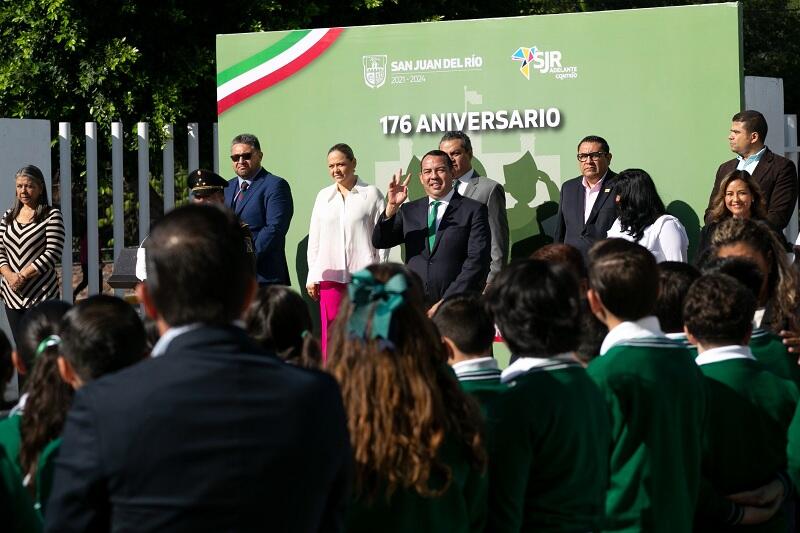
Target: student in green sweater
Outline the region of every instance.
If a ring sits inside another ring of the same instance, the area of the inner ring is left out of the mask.
[[[770,331],[761,327],[754,327],[749,344],[754,357],[779,377],[793,381],[800,388],[800,367],[797,363],[797,355],[789,352],[788,347],[781,337]],[[765,279],[761,270],[755,262],[744,257],[730,256],[728,257],[711,257],[703,266],[703,273],[721,273],[730,275],[751,291],[757,300]]]
[[[492,346],[495,335],[494,325],[478,294],[466,294],[453,297],[445,301],[437,310],[433,317],[448,356],[448,361],[456,375],[463,390],[475,397],[484,409],[487,405],[498,393],[506,388],[500,381],[501,372],[496,361],[492,356]]]
[[[608,475],[609,422],[602,395],[574,354],[579,341],[581,305],[577,279],[567,268],[535,260],[520,260],[506,267],[496,278],[486,296],[488,304],[503,337],[516,359],[503,373],[503,380],[509,387],[490,406],[490,433],[493,439],[490,454],[489,532],[542,532],[598,530],[602,523]]]
[[[652,313],[658,291],[658,273],[653,255],[640,245],[622,239],[611,239],[594,244],[589,253],[589,304],[596,316],[608,326],[609,332],[601,347],[601,356],[589,363],[588,372],[600,388],[607,403],[611,418],[610,482],[606,498],[606,517],[603,529],[607,531],[637,531],[664,532],[689,531],[692,526],[699,485],[701,430],[705,414],[705,400],[702,377],[689,352],[684,346],[665,337]]]
[[[11,354],[19,374],[25,376],[25,384],[19,401],[7,419],[0,421],[0,446],[4,447],[8,458],[15,464],[22,478],[35,471],[35,467],[39,454],[48,443],[59,436],[73,396],[73,389],[61,379],[57,366],[58,350],[55,342],[46,342],[48,338],[59,333],[61,320],[71,306],[63,301],[45,301],[30,309],[20,321],[16,350]]]
[[[767,485],[786,467],[787,430],[800,395],[792,382],[779,378],[754,358],[748,345],[756,303],[754,294],[732,277],[725,274],[706,274],[692,285],[684,305],[685,328],[689,341],[697,346],[698,356],[696,360],[704,376],[707,387],[707,417],[703,441],[702,480],[695,525],[698,531],[728,531],[739,525],[748,525],[747,531],[786,532],[788,525],[788,514],[781,507],[784,490],[772,500],[757,507],[740,506],[742,497],[730,496]]]
[[[355,479],[352,501],[345,520],[345,531],[353,533],[449,532],[458,533],[483,532],[486,520],[488,478],[485,473],[486,457],[483,441],[480,409],[476,401],[462,391],[454,374],[447,364],[447,356],[436,328],[427,316],[422,287],[417,276],[402,265],[382,262],[352,275],[347,297],[342,302],[329,346],[327,368],[339,382],[346,411],[355,464]]]

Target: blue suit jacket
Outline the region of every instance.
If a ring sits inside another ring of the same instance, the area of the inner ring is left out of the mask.
[[[164,354],[89,383],[78,392],[67,418],[46,518],[46,531],[59,533],[117,531],[158,532],[235,531],[332,532],[343,531],[344,509],[348,499],[352,460],[344,408],[336,380],[325,373],[298,368],[255,346],[244,330],[231,326],[204,326],[174,338]]]
[[[259,284],[290,284],[288,267],[285,254],[285,239],[293,213],[293,202],[289,184],[282,178],[273,174],[262,168],[254,178],[242,201],[234,209],[237,216],[247,225],[252,234],[255,250],[257,280]],[[224,191],[226,205],[234,208],[233,201],[239,188],[237,177],[229,181]]]
[[[456,192],[452,197],[438,227],[433,250],[429,250],[427,236],[428,196],[403,204],[395,216],[387,220],[383,214],[373,230],[372,241],[375,248],[388,248],[404,243],[406,263],[410,269],[420,276],[424,284],[426,302],[431,305],[442,299],[464,292],[483,290],[489,270],[491,258],[491,235],[489,227],[487,206],[479,202],[463,197]]]

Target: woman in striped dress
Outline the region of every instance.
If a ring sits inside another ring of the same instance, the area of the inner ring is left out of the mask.
[[[62,216],[59,210],[50,206],[43,174],[37,166],[29,165],[19,170],[15,177],[16,195],[13,207],[4,214],[0,222],[0,288],[8,321],[16,341],[19,321],[28,309],[42,301],[57,298],[59,294],[59,282],[56,273],[56,264],[62,253],[65,235]]]

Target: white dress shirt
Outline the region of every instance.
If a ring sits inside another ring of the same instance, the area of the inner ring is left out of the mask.
[[[657,262],[670,261],[688,262],[688,238],[685,229],[679,220],[671,215],[665,214],[660,217],[651,225],[644,229],[642,238],[638,242],[652,253]],[[633,242],[633,238],[630,234],[622,232],[620,221],[618,217],[607,232],[607,238],[622,238]]]
[[[590,185],[584,175],[582,181],[582,185],[584,188],[584,199],[585,203],[584,208],[584,222],[587,222],[601,190],[606,176],[607,176],[607,170],[602,178],[595,183],[595,185]]]
[[[357,178],[356,184],[344,198],[335,184],[321,190],[317,196],[312,211],[307,256],[309,269],[307,284],[329,281],[340,283],[349,283],[351,273],[361,270],[371,264],[386,261],[389,250],[377,250],[372,245],[371,238],[373,230],[385,207],[384,196],[378,188],[368,184]]]
[[[737,166],[737,170],[746,170],[752,177],[752,175],[758,164],[766,149],[766,146],[765,146],[755,154],[746,158],[740,157],[742,156],[737,156],[738,161]]]
[[[470,181],[473,177],[475,173],[475,169],[471,169],[460,177],[454,182],[455,188],[459,194],[463,196],[466,189]]]

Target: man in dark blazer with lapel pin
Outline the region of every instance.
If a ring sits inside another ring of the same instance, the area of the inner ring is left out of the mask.
[[[440,150],[432,150],[422,157],[420,178],[426,197],[407,203],[410,172],[404,181],[399,170],[393,177],[388,188],[387,205],[373,231],[372,244],[379,249],[405,244],[406,264],[422,279],[430,316],[445,298],[459,293],[483,290],[489,272],[491,239],[486,206],[477,201],[462,197],[453,187],[453,164],[448,154]]]
[[[561,188],[555,242],[569,244],[578,249],[586,260],[590,246],[597,241],[605,239],[608,231],[617,217],[615,185],[617,175],[609,167],[612,156],[608,143],[601,137],[592,135],[584,138],[579,142],[577,157],[581,176],[566,181]]]
[[[226,205],[230,206],[243,222],[247,224],[252,234],[255,249],[257,281],[259,285],[290,284],[289,272],[285,254],[285,239],[293,213],[293,201],[289,185],[284,179],[269,172],[261,166],[263,156],[257,136],[250,134],[240,134],[233,139],[231,145],[231,160],[237,177],[229,181],[224,191]]]
[[[65,422],[44,529],[53,533],[123,531],[150,532],[181,531],[249,532],[264,531],[298,532],[342,531],[352,465],[346,418],[339,388],[333,376],[284,363],[274,352],[261,350],[236,323],[257,291],[253,264],[245,248],[240,224],[228,209],[209,205],[188,205],[171,211],[155,224],[147,242],[147,280],[136,289],[147,315],[153,318],[161,335],[148,360],[92,382],[78,390]]]
[[[767,221],[776,231],[781,232],[788,224],[796,208],[798,193],[797,171],[793,162],[772,152],[764,144],[768,129],[766,120],[759,111],[746,110],[734,115],[728,139],[730,147],[737,157],[722,164],[718,169],[705,216],[706,223],[710,222],[712,203],[722,179],[735,170],[746,170],[759,185],[767,208]]]
[[[454,173],[454,189],[464,197],[479,201],[487,206],[489,224],[491,235],[491,258],[490,269],[487,280],[487,285],[491,283],[493,279],[500,271],[507,262],[509,251],[509,230],[507,217],[505,192],[503,186],[490,178],[480,175],[472,166],[473,152],[470,137],[462,131],[447,131],[440,141],[439,148],[448,154],[453,163]]]

